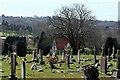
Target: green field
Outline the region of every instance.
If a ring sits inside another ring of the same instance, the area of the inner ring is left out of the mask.
[[[2,33],[4,32],[0,32],[0,37],[5,36],[5,37],[10,36],[21,36],[32,37],[32,35],[28,34],[17,34],[12,32],[10,33],[4,33],[6,32]]]
[[[79,69],[75,67],[78,66],[82,66],[88,64],[92,64],[93,62],[93,60],[84,62],[82,61],[79,65],[76,61],[74,64],[71,64],[69,69],[63,64],[61,67],[59,67],[56,65],[54,66],[56,66],[55,73],[52,73],[50,67],[47,63],[46,58],[46,56],[44,56],[44,60],[46,64],[45,65],[37,66],[37,69],[42,69],[45,71],[43,72],[37,72],[37,70],[30,70],[31,65],[34,64],[40,64],[38,63],[33,62],[31,63],[26,63],[26,78],[81,78],[85,75],[84,74],[83,72],[76,73],[64,72],[66,73],[57,72],[56,70],[75,70]],[[8,60],[6,59],[5,58],[3,62],[2,60],[2,70],[4,70],[3,74],[1,71],[2,76],[6,76],[6,77],[10,75],[10,63],[9,65],[10,57]],[[18,66],[17,64],[16,69],[16,74],[17,78],[20,78],[21,76],[21,62],[22,58],[21,57],[17,57]],[[114,69],[116,65],[116,62],[115,62],[111,60],[111,61],[107,63],[112,63],[113,65],[113,67],[111,67],[107,70],[112,71],[112,69]],[[93,59],[93,55],[81,55],[81,58],[85,57],[84,58],[84,59],[89,58],[89,59]],[[27,55],[26,57],[27,61],[31,61],[32,57],[32,55]],[[102,75],[100,72],[99,77],[110,77],[109,75],[103,74]],[[98,56],[97,55],[97,59],[99,59],[102,57]],[[77,59],[77,57],[76,55],[73,57]],[[59,60],[61,60],[61,56],[59,56]],[[100,71],[100,67],[98,67],[99,73]],[[111,74],[111,72],[108,72],[108,74]],[[6,58],[7,58],[7,56],[3,57]]]

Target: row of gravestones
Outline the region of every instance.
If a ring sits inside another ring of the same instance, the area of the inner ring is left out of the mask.
[[[113,78],[114,77],[120,78],[120,50],[117,50],[117,64],[116,62],[117,65],[116,67],[117,69],[116,68],[112,74]],[[101,72],[107,74],[107,56],[106,55],[102,55],[101,60]]]
[[[16,79],[15,75],[16,73],[16,62],[15,64],[16,60],[16,55],[15,54],[11,54],[11,74],[9,78],[11,80],[14,78]],[[106,73],[107,73],[107,57],[106,56],[102,56],[101,59],[101,72]],[[112,73],[117,75],[115,76],[119,78],[120,78],[120,61],[119,63],[120,59],[120,52],[118,49],[117,54],[118,54],[117,59],[117,67],[116,72]],[[66,58],[65,65],[69,68],[70,68],[70,55],[66,55],[66,57],[65,56],[64,50],[62,53],[62,59],[64,60]],[[25,60],[22,60],[21,71],[23,80],[25,77]],[[78,63],[80,63],[80,49],[78,52]],[[33,59],[31,60],[36,60],[35,53],[36,55],[36,51],[34,51],[33,54]],[[41,56],[41,61],[43,61],[42,57]],[[94,52],[94,56],[97,56],[95,54]],[[39,55],[42,56],[42,55],[43,54]]]
[[[16,53],[12,53],[10,54],[11,58],[11,70],[9,78],[9,80],[17,80],[16,73],[16,55],[17,57]],[[21,64],[21,80],[25,80],[26,68],[25,62],[26,60],[27,59],[23,58]]]

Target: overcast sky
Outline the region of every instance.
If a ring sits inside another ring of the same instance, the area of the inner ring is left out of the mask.
[[[71,5],[75,3],[80,3],[85,4],[86,7],[94,13],[91,14],[95,15],[98,20],[112,20],[117,21],[118,19],[118,1],[120,0],[0,0],[0,14],[3,14],[7,16],[32,16],[32,18],[35,14],[36,15],[40,17],[41,16],[50,16],[54,15],[54,11],[61,8],[61,6],[67,5]]]

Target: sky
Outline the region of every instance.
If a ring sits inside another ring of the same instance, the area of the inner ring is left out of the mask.
[[[19,16],[28,17],[26,16],[33,17],[35,15],[40,16],[38,17],[43,16],[50,16],[54,15],[54,12],[59,9],[61,9],[61,6],[71,5],[77,3],[81,4],[85,4],[85,5],[88,9],[92,11],[92,15],[96,16],[96,19],[101,20],[108,20],[117,21],[118,19],[118,4],[119,0],[0,0],[0,14],[3,14],[7,16]]]

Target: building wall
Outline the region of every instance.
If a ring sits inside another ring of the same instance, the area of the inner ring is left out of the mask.
[[[58,50],[63,50],[64,49],[66,44],[70,42],[64,38],[57,38],[56,41],[57,46]]]

